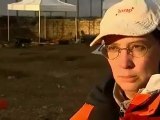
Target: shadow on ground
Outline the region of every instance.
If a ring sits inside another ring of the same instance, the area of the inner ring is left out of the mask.
[[[89,46],[82,44],[76,45],[61,45],[43,46],[24,48],[1,48],[0,53],[0,99],[6,99],[9,104],[8,108],[0,111],[0,119],[3,120],[68,120],[72,114],[78,110],[80,106],[84,103],[86,97],[92,87],[98,82],[105,78],[105,73],[107,72],[105,60],[103,57],[96,55],[91,54],[91,51],[95,48],[90,48]]]

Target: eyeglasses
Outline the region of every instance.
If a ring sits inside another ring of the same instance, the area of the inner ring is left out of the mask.
[[[103,44],[100,48],[99,46],[99,51],[101,51],[102,55],[106,58],[112,60],[118,57],[120,54],[122,50],[126,50],[128,52],[126,53],[134,57],[139,58],[145,56],[148,51],[149,50],[151,46],[143,43],[138,43],[134,42],[136,43],[132,42],[134,43],[130,43],[127,48],[120,48],[119,46],[112,44],[114,45],[110,44],[112,45],[107,45]]]

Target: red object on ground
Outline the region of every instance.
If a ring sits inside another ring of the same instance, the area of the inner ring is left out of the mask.
[[[0,99],[0,110],[3,109],[7,109],[8,107],[8,101],[5,99]]]

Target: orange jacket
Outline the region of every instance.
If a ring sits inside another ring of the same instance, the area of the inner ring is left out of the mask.
[[[138,94],[134,97],[125,113],[123,117],[120,118],[120,120],[160,120],[160,94],[158,93],[156,94]],[[70,120],[90,120],[89,118],[90,114],[95,106],[88,104],[85,103],[82,107]],[[107,119],[103,118],[105,119],[103,120],[109,120]]]
[[[115,83],[112,76],[106,78],[108,79],[106,79],[98,84],[92,89],[90,93],[87,97],[86,102],[81,108],[74,116],[69,119],[72,120],[102,120],[102,118],[106,118],[106,120],[118,120],[119,118],[119,107],[116,103],[113,97],[113,91],[114,83]]]
[[[160,120],[160,93],[155,93],[157,94],[152,93],[154,94],[138,94],[134,97],[129,106],[124,115],[120,120]]]
[[[85,103],[82,107],[70,120],[88,120],[90,113],[94,107],[95,106]]]

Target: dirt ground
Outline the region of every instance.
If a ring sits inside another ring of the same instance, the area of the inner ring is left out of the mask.
[[[9,106],[5,109],[0,109],[0,120],[69,120],[70,116],[74,114],[84,102],[89,92],[96,83],[99,82],[106,77],[107,68],[106,65],[105,60],[102,56],[96,55],[91,54],[92,50],[96,48],[91,48],[85,44],[78,44],[76,45],[59,45],[41,46],[37,46],[26,48],[13,48],[15,47],[3,48],[5,47],[0,48],[0,99],[4,99],[8,101]]]

